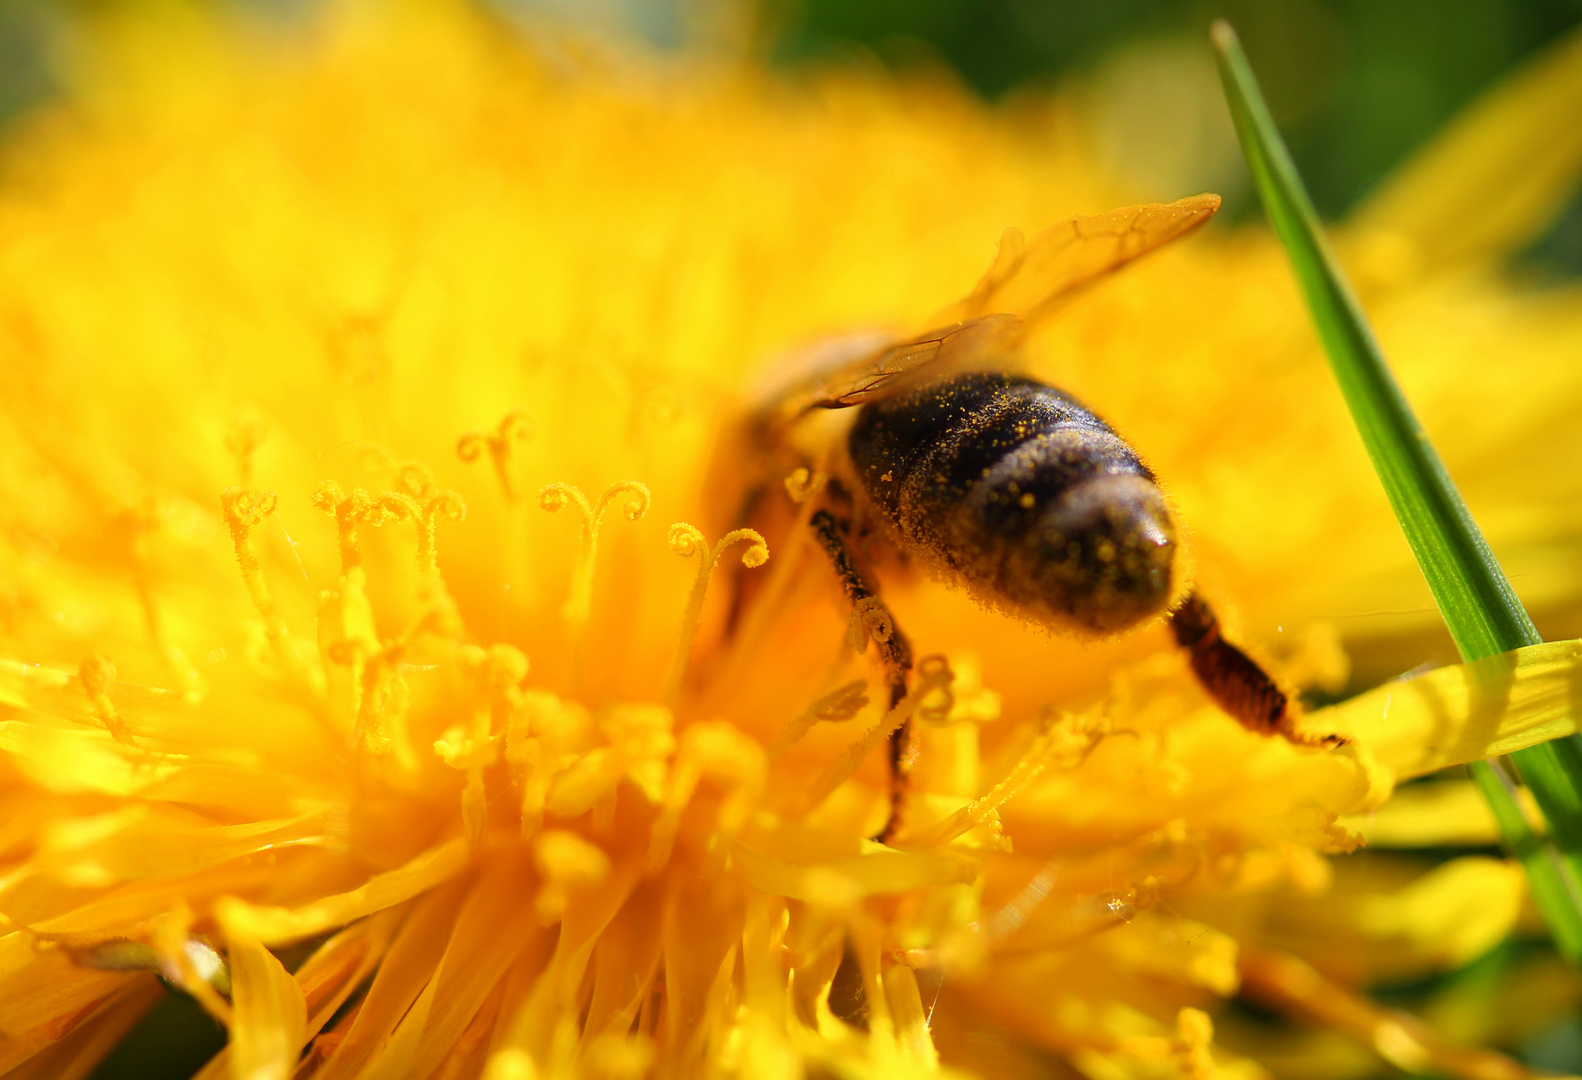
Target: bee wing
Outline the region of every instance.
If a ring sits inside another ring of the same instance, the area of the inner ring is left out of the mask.
[[[1204,194],[1164,204],[1148,204],[1122,208],[1094,216],[1078,216],[1055,223],[1027,238],[1017,229],[1005,230],[995,262],[969,295],[942,316],[940,321],[968,320],[993,312],[1014,314],[1029,324],[1045,316],[1062,300],[1081,287],[1139,257],[1204,225],[1222,204],[1218,195]]]
[[[1006,229],[995,261],[970,295],[946,312],[939,321],[948,325],[882,348],[818,374],[779,400],[781,415],[791,420],[815,409],[846,409],[891,395],[910,383],[920,370],[942,364],[959,364],[1012,349],[1028,324],[1045,316],[1065,297],[1091,281],[1202,225],[1219,209],[1221,199],[1207,193],[1170,203],[1126,207],[1095,216],[1078,216],[1055,223],[1028,239],[1017,229]]]
[[[786,414],[794,418],[814,409],[845,409],[893,394],[908,382],[906,376],[922,368],[943,364],[962,363],[993,350],[995,344],[1013,342],[1020,329],[1020,320],[1013,316],[995,314],[960,322],[928,332],[910,340],[894,343],[816,377],[782,403]]]

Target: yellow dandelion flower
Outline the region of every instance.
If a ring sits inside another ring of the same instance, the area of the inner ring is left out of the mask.
[[[1387,683],[1441,650],[1431,603],[1331,385],[1278,249],[1262,230],[1210,229],[1085,293],[1027,343],[1034,370],[1098,408],[1150,461],[1190,536],[1193,576],[1235,635],[1291,685],[1330,695],[1377,686],[1303,722],[1353,741],[1325,751],[1249,734],[1208,698],[1162,625],[1093,643],[1051,637],[892,566],[882,602],[850,607],[805,529],[742,529],[716,480],[733,465],[714,452],[764,364],[851,330],[911,333],[974,287],[1002,234],[1140,200],[1109,189],[1066,102],[995,113],[944,87],[844,73],[790,86],[734,67],[674,70],[646,58],[599,59],[552,41],[516,42],[460,7],[336,8],[289,44],[195,16],[97,26],[74,93],[12,136],[0,204],[0,1067],[21,1076],[84,1076],[172,983],[226,1024],[230,1041],[204,1077],[564,1077],[1034,1075],[1067,1066],[1093,1078],[1251,1076],[1298,1056],[1352,1076],[1391,1066],[1469,1077],[1522,1076],[1514,1061],[1467,1046],[1454,999],[1416,1018],[1369,1002],[1366,986],[1457,968],[1527,923],[1520,870],[1497,858],[1332,860],[1360,844],[1488,843],[1490,822],[1455,779],[1386,802],[1397,782],[1573,730],[1577,642]],[[1582,315],[1575,287],[1519,292],[1498,276],[1496,260],[1543,220],[1578,172],[1576,45],[1476,111],[1342,236],[1401,375],[1527,601],[1552,630],[1575,630],[1582,607],[1577,351]],[[915,735],[903,828],[879,844],[892,804],[885,735],[908,717]],[[788,520],[810,520],[829,479],[812,466],[769,489]],[[920,658],[893,711],[877,660],[901,628]],[[1317,1026],[1299,1046],[1225,1007],[1236,996]],[[1552,1016],[1573,982],[1528,981],[1527,1015]]]

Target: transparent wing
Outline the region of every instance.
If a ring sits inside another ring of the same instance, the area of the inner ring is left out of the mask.
[[[1046,316],[1066,297],[1088,283],[1205,223],[1220,208],[1219,196],[1205,194],[1166,204],[1149,204],[1063,220],[1027,238],[1017,229],[1006,229],[994,263],[969,296],[945,312],[938,321],[949,325],[881,348],[812,376],[779,400],[781,416],[792,420],[814,409],[848,409],[892,394],[938,365],[958,365],[1012,351],[1027,325]]]
[[[1147,253],[1200,227],[1219,209],[1221,201],[1218,195],[1204,194],[1165,204],[1148,204],[1122,208],[1094,216],[1078,216],[1055,223],[1026,239],[1016,228],[1004,231],[996,260],[970,295],[941,316],[940,322],[967,320],[991,313],[1014,314],[1029,324],[1048,314],[1059,302],[1081,287]]]
[[[1007,346],[1018,336],[1021,321],[1009,315],[990,315],[930,331],[916,338],[892,344],[837,369],[815,377],[781,403],[785,413],[794,418],[814,409],[840,409],[854,407],[893,393],[906,384],[906,377],[924,368],[962,363],[994,351],[997,344]]]

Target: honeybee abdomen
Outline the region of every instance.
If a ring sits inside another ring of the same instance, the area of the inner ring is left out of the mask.
[[[1161,491],[1134,451],[1098,417],[1057,389],[1017,375],[974,371],[931,381],[863,407],[849,436],[850,457],[871,503],[904,546],[960,577],[980,598],[1046,624],[1058,624],[1093,633],[1115,633],[1162,612],[1170,599],[1175,535]]]

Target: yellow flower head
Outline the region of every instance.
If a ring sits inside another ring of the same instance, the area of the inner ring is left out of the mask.
[[[1542,646],[1504,664],[1498,701],[1464,668],[1381,687],[1303,721],[1354,741],[1323,751],[1248,734],[1208,699],[1160,622],[1098,644],[1047,636],[895,563],[882,565],[885,603],[849,606],[806,528],[741,528],[739,463],[721,446],[763,377],[841,335],[908,336],[974,287],[1002,233],[1144,200],[1110,188],[1076,108],[1058,100],[993,112],[947,87],[845,73],[789,84],[749,70],[590,56],[558,40],[517,41],[458,6],[336,9],[292,42],[204,20],[100,25],[73,95],[12,136],[0,213],[0,1068],[82,1076],[160,995],[157,971],[229,1025],[230,1045],[206,1077],[575,1077],[1037,1075],[1063,1061],[1091,1078],[1257,1076],[1269,1037],[1223,1009],[1236,994],[1353,1037],[1399,1067],[1469,1075],[1514,1064],[1452,1049],[1434,1028],[1368,1004],[1358,987],[1455,968],[1507,936],[1522,912],[1521,872],[1502,861],[1332,863],[1359,843],[1488,842],[1491,827],[1455,781],[1385,804],[1396,781],[1567,731],[1575,645]],[[1235,634],[1289,684],[1331,699],[1439,656],[1432,607],[1322,364],[1278,250],[1261,230],[1213,226],[1073,299],[1027,343],[1031,365],[1124,431],[1161,479],[1192,553],[1189,572]],[[1514,292],[1494,262],[1538,225],[1577,173],[1575,48],[1472,117],[1342,236],[1388,349],[1528,603],[1555,627],[1576,627],[1582,604],[1578,406],[1582,310],[1575,288]],[[916,735],[903,830],[879,845],[891,803],[884,737],[905,716]],[[774,478],[764,497],[803,525],[829,479],[816,467]],[[920,659],[896,713],[875,657],[901,626]],[[1565,164],[1522,172],[1538,144]]]

